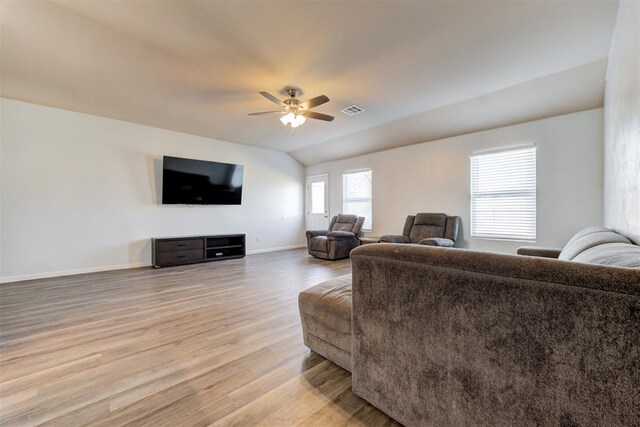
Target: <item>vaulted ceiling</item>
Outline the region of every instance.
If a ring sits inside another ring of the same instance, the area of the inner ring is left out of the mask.
[[[2,1],[0,8],[0,94],[5,97],[235,142],[290,152],[302,164],[312,164],[389,148],[601,106],[607,55],[618,4],[614,1],[441,1],[410,2],[388,1],[104,1]],[[308,121],[292,135],[274,116],[249,117],[248,112],[270,110],[274,106],[256,92],[263,90],[285,97],[283,90],[286,85],[301,87],[304,100],[325,93],[332,101],[315,110],[336,116],[334,123]],[[356,116],[345,116],[340,110],[355,103],[366,111]]]

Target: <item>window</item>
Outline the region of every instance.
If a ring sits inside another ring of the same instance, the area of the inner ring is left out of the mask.
[[[325,180],[321,181],[317,181],[310,184],[311,200],[311,214],[325,214],[326,209],[325,206]]]
[[[475,154],[471,156],[471,236],[475,238],[485,238],[532,241],[536,239],[536,147],[530,147]]]
[[[357,215],[365,218],[363,230],[372,230],[372,174],[371,170],[364,170],[355,172],[349,173],[343,175],[343,213]]]

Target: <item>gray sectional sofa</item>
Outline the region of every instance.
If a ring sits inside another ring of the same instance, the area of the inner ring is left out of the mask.
[[[352,252],[352,289],[349,285],[350,275],[335,279],[301,293],[299,300],[305,342],[310,348],[353,373],[353,391],[403,424],[413,425],[640,425],[640,248],[621,235],[602,228],[591,228],[576,234],[562,250],[522,248],[519,256],[455,249],[393,244],[361,246]]]

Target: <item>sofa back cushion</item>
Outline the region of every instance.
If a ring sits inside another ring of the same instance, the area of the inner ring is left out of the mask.
[[[409,237],[412,243],[417,243],[426,238],[444,238],[447,219],[447,215],[440,213],[418,213],[415,217]]]
[[[352,231],[357,237],[361,237],[363,234],[363,227],[365,219],[364,217],[357,217],[357,219],[352,230]]]
[[[408,239],[410,236],[410,234],[414,224],[415,219],[415,215],[408,215],[405,221],[405,223],[403,229],[403,236],[406,236]]]
[[[640,246],[626,243],[607,243],[590,248],[579,254],[572,260],[578,262],[611,266],[619,267],[636,268],[640,269]]]
[[[569,240],[560,254],[559,259],[566,261],[571,261],[583,252],[594,247],[610,243],[624,243],[631,244],[631,241],[622,235],[603,227],[589,227],[579,232]]]
[[[460,217],[456,216],[447,217],[445,234],[444,237],[451,240],[455,243],[457,239],[459,231],[461,221]]]
[[[357,215],[352,215],[338,214],[335,221],[329,231],[347,231],[352,232],[357,220]]]

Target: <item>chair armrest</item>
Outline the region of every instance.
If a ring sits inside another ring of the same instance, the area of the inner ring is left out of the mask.
[[[427,238],[420,241],[419,244],[428,246],[447,247],[453,247],[454,245],[454,241],[450,239],[444,238]]]
[[[531,256],[549,258],[553,258],[557,259],[563,249],[554,248],[550,248],[529,246],[522,246],[517,249],[517,255]]]
[[[307,230],[306,233],[306,237],[326,236],[329,232],[328,230]]]
[[[380,238],[380,242],[383,243],[409,243],[411,242],[409,238],[405,236],[401,235],[386,235],[381,237]]]
[[[356,236],[353,232],[343,231],[332,231],[327,234],[327,236],[329,240],[345,239],[352,239],[356,238]]]

